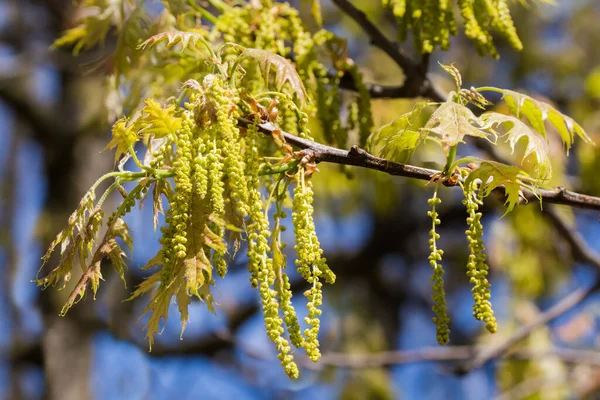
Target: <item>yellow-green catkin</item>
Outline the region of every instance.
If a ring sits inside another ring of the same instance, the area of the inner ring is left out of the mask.
[[[287,258],[284,251],[285,245],[281,240],[281,232],[287,230],[282,220],[287,217],[287,213],[283,209],[283,202],[287,195],[287,184],[283,184],[283,179],[277,181],[274,190],[269,189],[270,192],[274,193],[276,209],[273,215],[273,224],[271,245],[273,256],[273,265],[275,270],[276,280],[276,288],[279,298],[280,309],[291,341],[296,348],[300,348],[304,346],[304,340],[295,309],[292,303],[292,299],[293,295],[289,278],[284,271],[287,264]]]
[[[256,126],[252,125],[248,129],[246,137],[246,150],[245,155],[247,168],[249,172],[248,185],[248,200],[249,204],[248,215],[248,266],[251,276],[251,282],[253,286],[258,286],[261,299],[265,325],[269,337],[276,345],[279,360],[290,378],[298,378],[299,371],[291,353],[291,348],[288,341],[283,336],[284,331],[282,319],[279,314],[280,305],[277,296],[277,291],[273,289],[276,277],[272,258],[269,257],[270,248],[268,242],[270,234],[269,227],[269,222],[263,210],[258,172],[260,160],[256,139],[259,134]]]
[[[313,197],[311,182],[306,179],[304,168],[299,168],[296,178],[297,183],[294,191],[292,221],[294,226],[296,245],[296,263],[299,274],[312,286],[304,294],[307,299],[307,305],[308,315],[305,319],[305,323],[309,326],[304,332],[304,346],[307,356],[314,362],[319,361],[321,354],[319,348],[318,336],[320,328],[320,320],[322,300],[322,281],[333,283],[336,277],[326,264],[326,260],[322,255],[322,250],[316,234],[312,215],[313,211],[312,203]]]
[[[465,32],[466,36],[475,42],[478,51],[483,52],[484,50],[489,48],[488,37],[487,33],[480,25],[475,15],[474,0],[458,0],[458,4],[460,8],[461,14],[465,22]]]
[[[441,223],[436,210],[436,205],[440,204],[441,200],[437,195],[437,186],[436,186],[433,197],[428,200],[431,210],[426,214],[432,219],[432,227],[429,233],[430,237],[429,242],[430,248],[429,263],[433,270],[431,279],[432,283],[432,299],[434,303],[432,309],[435,315],[433,320],[436,325],[436,334],[437,340],[440,345],[446,345],[449,341],[450,330],[449,328],[450,320],[447,312],[447,308],[443,283],[443,277],[444,271],[441,262],[444,251],[437,247],[437,240],[440,236],[436,231],[436,226]]]
[[[217,80],[213,85],[212,93],[218,106],[216,116],[216,134],[217,147],[222,149],[223,166],[229,191],[230,199],[233,203],[234,209],[244,218],[247,214],[246,204],[248,196],[244,171],[245,167],[241,149],[240,134],[236,118],[238,115],[232,110],[237,108],[233,106],[231,95],[228,96],[221,80]]]
[[[448,0],[389,0],[383,2],[384,7],[389,6],[396,19],[398,27],[398,39],[402,41],[406,40],[408,28],[412,31],[415,47],[422,53],[430,53],[438,46],[445,50],[449,48],[451,34],[455,36],[457,32],[451,5]]]
[[[184,112],[182,126],[176,137],[177,156],[173,166],[175,174],[174,180],[175,184],[175,195],[171,203],[171,216],[174,229],[173,243],[176,257],[182,260],[186,255],[186,246],[187,240],[186,236],[187,226],[187,222],[189,215],[189,205],[192,188],[192,183],[191,178],[193,159],[193,135],[194,123],[189,114]]]
[[[371,101],[369,91],[363,80],[362,74],[358,71],[358,67],[352,60],[348,60],[346,63],[347,72],[351,75],[358,93],[358,96],[356,97],[357,111],[356,117],[358,122],[359,142],[361,147],[365,145],[373,127],[373,121],[371,109]],[[339,145],[346,145],[344,143]]]
[[[523,49],[522,43],[518,35],[511,16],[507,0],[495,0],[495,5],[497,12],[497,17],[494,23],[494,28],[503,34],[514,49],[519,51]]]
[[[346,146],[347,136],[347,132],[343,127],[340,118],[341,95],[339,89],[339,83],[340,77],[337,75],[333,76],[329,76],[325,67],[318,63],[313,63],[313,72],[316,79],[316,104],[315,104],[317,115],[321,124],[324,140],[331,145],[335,144],[341,147]]]
[[[473,286],[472,292],[474,301],[473,314],[476,319],[485,322],[487,330],[493,333],[497,331],[497,323],[492,309],[491,298],[491,286],[487,278],[489,268],[486,262],[486,255],[483,240],[483,227],[481,223],[481,212],[478,212],[478,208],[481,201],[476,192],[476,185],[474,182],[472,187],[465,188],[464,193],[465,197],[463,203],[466,207],[468,215],[467,218],[468,229],[466,235],[469,246],[470,253],[467,266],[467,273]]]

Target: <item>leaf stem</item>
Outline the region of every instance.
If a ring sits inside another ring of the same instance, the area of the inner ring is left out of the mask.
[[[130,145],[129,147],[129,151],[132,156],[133,160],[137,167],[141,169],[143,171],[149,171],[150,169],[142,164],[138,158],[133,145]]]
[[[288,172],[296,169],[300,161],[298,160],[277,166],[263,165],[260,169],[258,173],[259,176],[271,175]]]
[[[447,161],[443,171],[443,174],[446,176],[450,175],[452,171],[451,170],[453,164],[455,159],[457,150],[458,144],[455,145],[450,147],[450,149],[447,157]]]
[[[102,207],[103,204],[106,199],[111,192],[121,184],[120,180],[116,178],[115,182],[112,183],[104,193],[99,200],[97,204],[97,207]]]
[[[205,18],[209,21],[214,24],[216,24],[218,20],[218,18],[212,14],[207,10],[204,8],[200,6],[193,0],[187,0],[187,2],[194,10],[200,12],[201,16]]]
[[[490,91],[500,93],[504,92],[502,91],[504,90],[495,87],[487,86],[483,86],[485,87],[481,87],[474,89],[479,92],[484,91]]]

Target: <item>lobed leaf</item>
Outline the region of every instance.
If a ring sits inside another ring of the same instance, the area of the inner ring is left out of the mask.
[[[503,97],[511,112],[518,118],[525,116],[533,128],[546,138],[546,133],[545,122],[548,121],[556,128],[568,152],[576,136],[588,143],[594,143],[591,139],[579,124],[569,117],[561,113],[550,105],[526,95],[510,90],[491,87],[478,88],[479,91],[493,91],[502,93]]]
[[[516,144],[522,139],[526,139],[527,143],[523,157],[523,159],[527,158],[529,155],[534,154],[537,161],[534,168],[538,177],[542,179],[550,178],[552,169],[550,158],[550,148],[547,140],[541,135],[533,130],[519,119],[514,117],[489,111],[481,116],[481,120],[485,122],[486,127],[492,128],[500,126],[504,126],[506,130],[504,136],[514,154]]]
[[[483,130],[484,123],[468,108],[450,100],[441,105],[432,115],[423,129],[426,131],[431,132],[439,136],[442,145],[447,152],[450,147],[462,142],[465,135],[488,139],[492,135],[495,139],[495,133]]]
[[[421,102],[416,104],[410,112],[404,114],[397,119],[381,127],[378,131],[371,134],[367,141],[366,148],[367,150],[380,156],[398,162],[407,162],[414,152],[417,146],[424,140],[424,134],[420,131],[421,123],[420,119],[422,110],[430,104],[426,102]]]
[[[507,208],[505,215],[511,211],[519,202],[520,197],[522,193],[521,187],[524,186],[530,189],[534,188],[528,183],[529,179],[527,174],[523,170],[518,167],[504,164],[492,161],[482,161],[479,167],[470,172],[465,182],[465,186],[468,187],[478,178],[481,182],[480,190],[485,198],[496,188],[503,185],[505,190],[506,198],[505,204]]]
[[[284,85],[288,83],[302,106],[306,103],[308,96],[307,92],[298,73],[292,64],[282,56],[261,49],[247,48],[239,55],[239,62],[247,59],[251,59],[257,62],[264,80],[267,84],[273,67],[275,75],[275,85],[277,90],[281,90]]]

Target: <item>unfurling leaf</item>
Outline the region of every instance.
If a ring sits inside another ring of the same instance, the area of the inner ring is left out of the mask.
[[[205,46],[208,46],[206,40],[202,34],[195,32],[173,31],[165,32],[152,36],[138,46],[138,49],[145,50],[156,46],[161,43],[166,42],[165,48],[170,48],[180,43],[181,43],[181,52],[187,49],[192,45],[197,46],[199,42]]]
[[[366,146],[367,150],[380,156],[398,162],[407,162],[414,152],[416,148],[424,139],[424,135],[420,132],[421,124],[421,111],[430,104],[426,102],[422,102],[416,104],[412,110],[399,118],[383,126],[368,138]]]
[[[265,50],[251,48],[247,48],[239,55],[239,60],[250,59],[255,60],[258,64],[264,80],[268,83],[272,67],[275,74],[274,82],[277,90],[281,90],[287,82],[296,95],[301,106],[306,103],[308,96],[301,79],[293,65],[287,60],[279,55],[270,52]]]
[[[116,164],[122,154],[128,154],[130,146],[133,146],[139,139],[135,128],[135,124],[128,125],[128,118],[124,117],[116,121],[112,129],[112,138],[104,150],[116,148],[115,155],[115,162]]]
[[[170,183],[164,180],[160,180],[155,183],[152,196],[153,202],[153,225],[155,233],[159,224],[159,213],[164,215],[163,202],[162,195],[164,194],[168,199],[171,194],[172,190]]]
[[[548,121],[556,128],[568,152],[574,140],[575,136],[577,136],[587,143],[594,143],[591,139],[579,124],[569,117],[561,113],[550,105],[523,94],[510,90],[491,87],[478,88],[479,91],[492,91],[502,93],[504,99],[510,110],[517,118],[526,117],[532,127],[546,138],[546,133],[545,122]]]
[[[432,115],[423,129],[426,131],[431,132],[439,136],[442,145],[447,152],[450,147],[462,142],[465,135],[488,139],[491,135],[495,140],[495,134],[481,129],[485,124],[466,107],[453,101],[447,101],[440,106]]]
[[[140,129],[140,133],[143,133],[147,135],[152,135],[156,138],[162,138],[180,129],[182,125],[181,118],[174,115],[177,106],[173,104],[163,109],[158,102],[152,99],[146,99],[146,105],[142,111],[142,117],[136,120],[136,124]]]
[[[483,161],[479,167],[470,172],[465,182],[465,186],[468,187],[477,179],[481,180],[481,184],[480,189],[484,198],[487,196],[496,188],[503,185],[505,190],[506,198],[505,204],[507,208],[505,215],[511,211],[519,202],[520,197],[522,193],[521,187],[524,186],[531,190],[535,190],[528,175],[521,169],[517,167],[496,162],[490,161]]]
[[[440,65],[447,73],[451,75],[454,80],[455,83],[458,91],[461,89],[462,85],[462,78],[460,73],[456,67],[453,64],[449,65],[445,65],[440,63]]]
[[[545,179],[551,176],[550,148],[547,140],[524,123],[517,118],[493,112],[482,114],[481,120],[485,122],[486,127],[492,128],[503,125],[506,130],[503,137],[509,144],[513,153],[516,145],[521,139],[526,138],[527,143],[523,157],[523,159],[534,153],[537,161],[534,167],[538,178]]]

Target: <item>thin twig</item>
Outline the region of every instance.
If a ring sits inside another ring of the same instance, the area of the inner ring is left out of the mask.
[[[384,96],[387,97],[427,97],[435,101],[442,102],[446,100],[445,96],[440,90],[435,87],[426,75],[426,68],[423,68],[421,64],[415,62],[407,55],[403,51],[396,43],[390,40],[383,34],[379,28],[368,19],[364,13],[355,7],[347,0],[332,0],[342,11],[356,22],[369,37],[372,45],[379,48],[387,54],[404,72],[406,78],[404,85],[394,93],[401,96]]]
[[[358,147],[354,146],[348,151],[329,146],[295,136],[287,132],[281,131],[281,134],[289,144],[306,151],[313,161],[356,166],[379,171],[396,176],[401,176],[429,181],[440,171],[390,161],[373,155]],[[569,191],[561,187],[548,190],[539,190],[537,194],[542,200],[551,203],[567,205],[574,207],[596,210],[600,211],[600,198]],[[272,135],[278,128],[270,122],[259,124],[259,130],[265,134]],[[243,127],[248,127],[254,123],[246,118],[238,118],[238,124]],[[536,199],[535,194],[525,189],[523,191],[525,198],[530,199]],[[503,187],[495,189],[501,193],[505,192]],[[448,186],[452,184],[445,182]]]
[[[455,346],[443,347],[437,346],[435,347],[428,347],[412,350],[388,351],[374,353],[356,354],[329,352],[324,354],[318,363],[303,363],[304,366],[310,369],[320,370],[328,366],[355,369],[380,368],[411,363],[428,362],[441,362],[464,361],[470,359],[485,346]],[[536,351],[525,349],[502,355],[502,359],[525,360],[535,360],[550,357],[555,357],[567,363],[600,366],[600,352],[596,351],[562,348],[555,348],[546,350]]]
[[[463,374],[482,367],[489,361],[503,356],[507,352],[515,345],[530,335],[534,330],[543,325],[545,325],[567,312],[583,301],[590,295],[600,288],[600,282],[596,282],[593,286],[586,288],[580,288],[571,293],[546,311],[542,313],[534,320],[523,326],[514,334],[499,344],[486,347],[481,350],[474,358],[458,368],[457,372]]]
[[[549,221],[553,224],[558,233],[568,242],[574,258],[579,262],[589,264],[599,269],[600,269],[600,255],[596,253],[590,248],[577,230],[567,224],[565,220],[558,214],[554,208],[548,207],[544,213]]]
[[[371,99],[400,98],[413,98],[416,96],[409,91],[407,86],[403,85],[383,85],[372,83],[364,83],[370,95]],[[352,91],[356,91],[356,84],[352,75],[346,73],[341,78],[339,84],[341,89]]]

